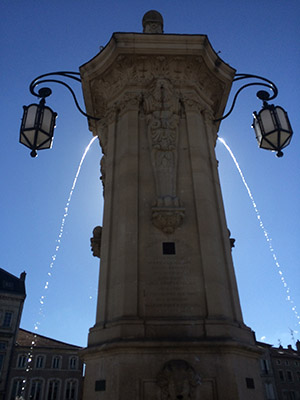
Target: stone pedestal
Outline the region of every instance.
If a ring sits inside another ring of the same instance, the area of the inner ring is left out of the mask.
[[[168,35],[160,33],[159,27],[152,21],[153,33],[147,28],[143,34],[115,33],[106,47],[93,59],[80,68],[87,113],[101,118],[100,122],[90,120],[90,129],[99,137],[103,152],[101,169],[105,200],[101,245],[101,265],[96,323],[89,333],[88,347],[82,352],[86,367],[84,399],[123,399],[189,399],[256,400],[263,399],[258,366],[258,355],[252,332],[243,322],[234,272],[214,150],[218,127],[214,120],[222,114],[227,100],[235,70],[220,60],[205,35]]]

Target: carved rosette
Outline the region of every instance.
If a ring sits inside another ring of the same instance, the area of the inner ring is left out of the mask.
[[[144,97],[144,108],[148,132],[148,136],[151,152],[151,160],[155,179],[156,191],[156,198],[152,210],[152,222],[154,226],[166,233],[173,233],[177,227],[181,225],[184,217],[184,208],[181,207],[179,198],[177,196],[177,173],[178,131],[180,107],[179,97],[170,82],[165,79],[157,79],[153,81]]]
[[[183,360],[171,360],[165,363],[161,371],[157,377],[157,384],[161,389],[161,400],[175,400],[179,399],[186,400],[191,400],[196,399],[196,387],[202,383],[199,376],[195,371],[193,367],[187,362]]]

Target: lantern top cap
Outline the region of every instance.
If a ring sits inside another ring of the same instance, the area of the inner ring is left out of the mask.
[[[143,28],[143,33],[163,33],[163,18],[161,14],[157,11],[155,10],[150,10],[144,14],[142,22]]]

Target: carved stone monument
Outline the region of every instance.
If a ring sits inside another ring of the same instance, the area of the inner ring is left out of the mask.
[[[129,400],[199,399],[204,400],[263,400],[258,363],[259,356],[252,332],[243,322],[233,266],[214,149],[219,125],[213,121],[223,114],[235,70],[218,58],[205,35],[163,34],[163,18],[155,11],[149,11],[143,18],[143,33],[114,33],[110,41],[100,53],[80,68],[87,113],[101,118],[100,121],[90,120],[90,130],[99,138],[103,152],[101,170],[105,201],[104,205],[103,228],[95,231],[92,241],[94,255],[99,257],[101,244],[101,263],[96,323],[90,330],[87,348],[82,353],[86,367],[84,399]]]

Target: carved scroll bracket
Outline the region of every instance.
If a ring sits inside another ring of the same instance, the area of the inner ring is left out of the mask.
[[[101,245],[102,231],[102,227],[100,226],[96,226],[93,231],[93,236],[90,240],[91,248],[94,258],[95,257],[101,258]]]
[[[185,208],[165,207],[161,208],[157,207],[152,207],[152,222],[155,227],[168,234],[174,233],[175,230],[180,226],[181,226],[185,215]]]

